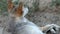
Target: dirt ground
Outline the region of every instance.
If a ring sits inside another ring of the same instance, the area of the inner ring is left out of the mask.
[[[48,11],[41,11],[43,12],[38,11],[36,12],[32,12],[32,13],[27,15],[27,18],[31,21],[33,22],[39,26],[43,26],[49,24],[55,24],[60,25],[60,11],[55,11],[57,12],[46,10]]]

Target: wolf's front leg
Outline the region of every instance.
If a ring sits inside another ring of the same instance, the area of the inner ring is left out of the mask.
[[[58,30],[59,32],[60,27],[60,26],[59,26],[55,24],[50,24],[43,27],[40,27],[41,30],[45,33],[47,33],[49,31],[52,33],[57,33]]]

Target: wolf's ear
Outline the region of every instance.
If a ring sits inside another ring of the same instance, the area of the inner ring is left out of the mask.
[[[19,6],[17,7],[15,12],[16,16],[22,16],[23,14],[23,10],[22,12],[23,6],[23,2],[21,2],[17,5]]]
[[[8,11],[10,14],[10,12],[13,8],[14,6],[12,0],[7,0],[8,7]]]

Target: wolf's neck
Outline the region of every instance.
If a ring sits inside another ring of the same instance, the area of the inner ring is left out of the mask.
[[[16,22],[26,22],[28,20],[24,17],[16,17],[15,21],[16,19]]]

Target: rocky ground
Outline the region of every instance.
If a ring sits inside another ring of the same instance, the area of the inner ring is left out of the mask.
[[[49,10],[41,11],[33,12],[27,15],[27,18],[31,21],[33,22],[39,26],[43,26],[49,24],[55,24],[60,25],[60,10],[59,12],[60,8],[59,10],[56,10],[52,11],[51,9],[47,9]]]

